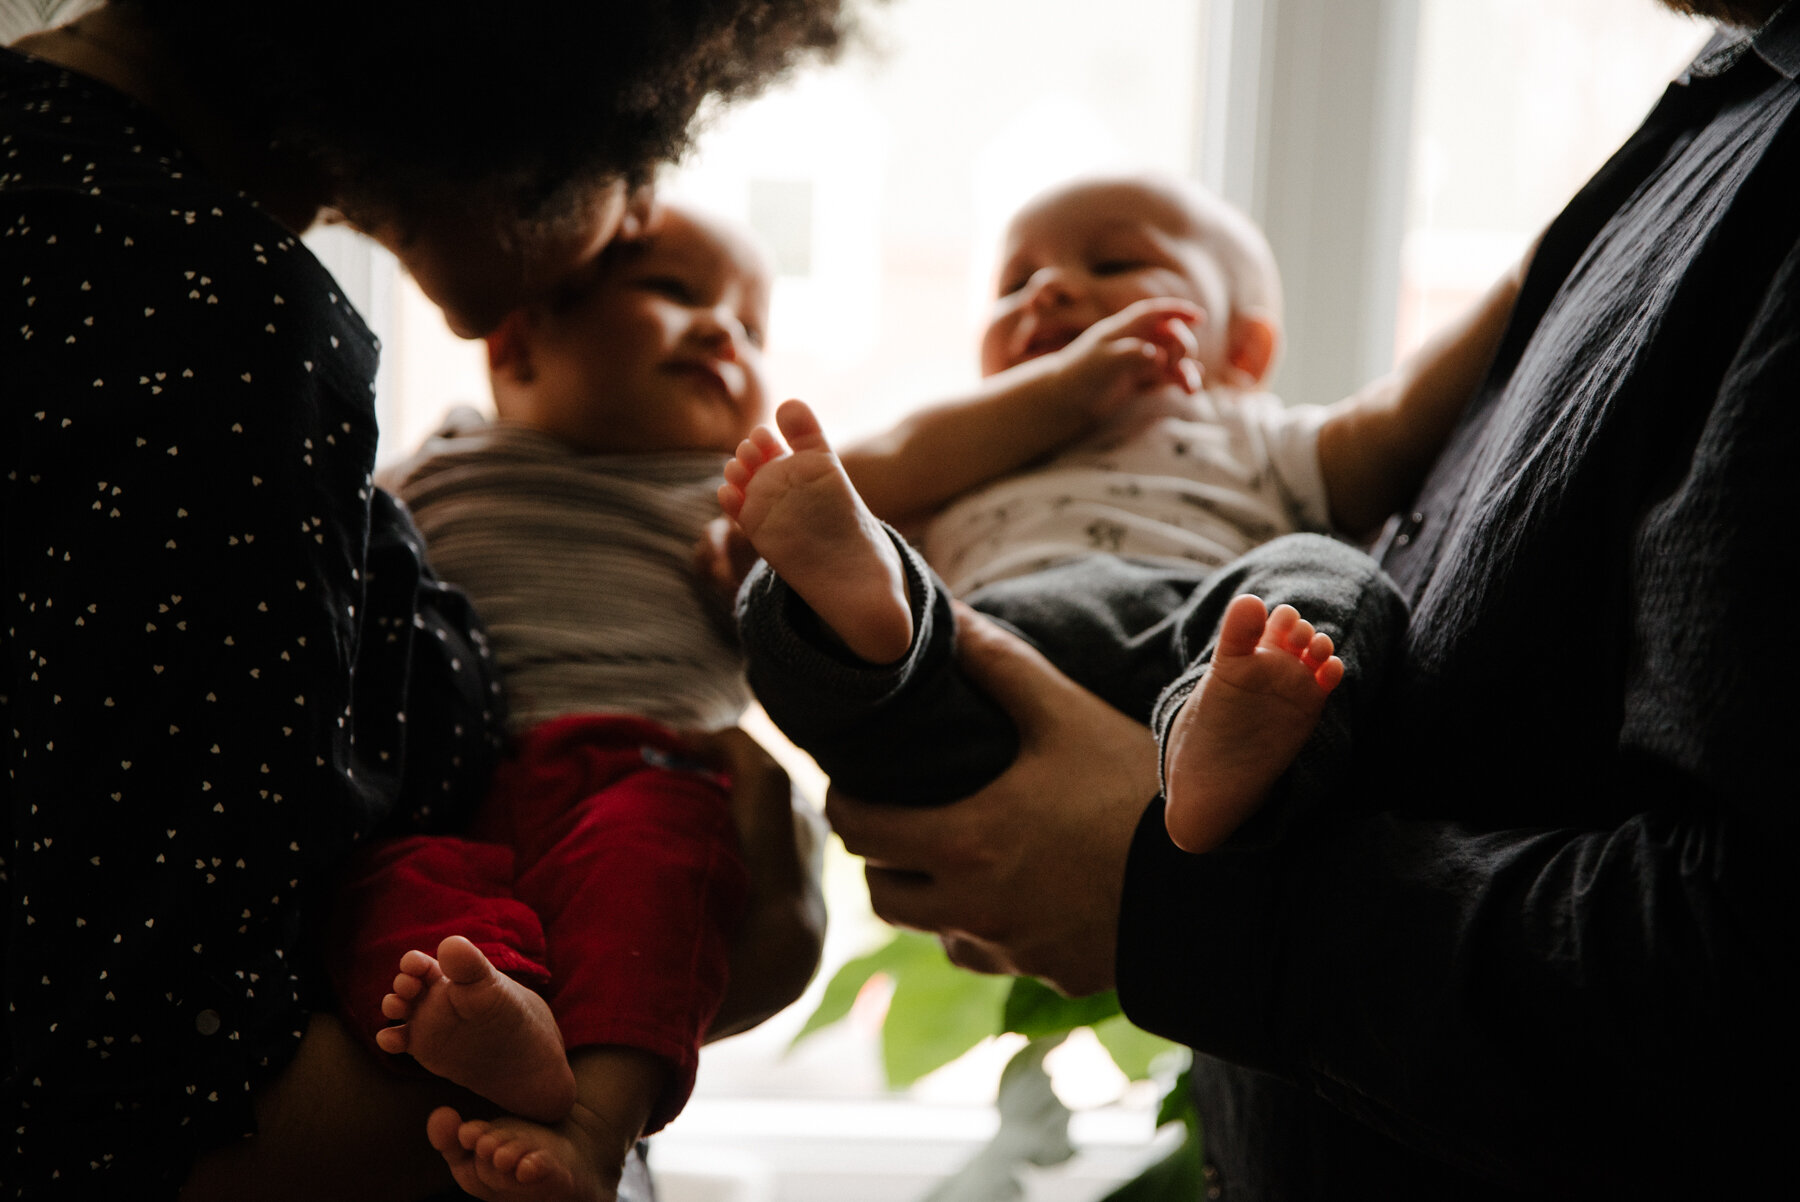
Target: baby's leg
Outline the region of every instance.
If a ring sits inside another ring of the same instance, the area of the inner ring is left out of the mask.
[[[578,1098],[565,1120],[549,1126],[517,1118],[464,1121],[452,1107],[438,1108],[428,1120],[427,1137],[447,1161],[460,1189],[487,1202],[613,1202],[625,1163],[670,1073],[667,1064],[646,1053],[623,1047],[587,1047],[572,1055]]]
[[[1233,600],[1225,612],[1212,662],[1200,687],[1186,700],[1169,729],[1165,750],[1166,824],[1175,844],[1192,853],[1210,850],[1228,837],[1255,809],[1297,754],[1319,721],[1328,694],[1343,679],[1344,669],[1328,636],[1316,632],[1291,606],[1279,605],[1271,614],[1257,597],[1244,595]]]
[[[787,452],[767,427],[759,427],[727,465],[719,498],[724,514],[736,521],[759,553],[852,653],[871,664],[891,663],[907,653],[913,634],[904,573],[897,551],[854,489],[810,409],[800,401],[788,401],[777,411],[777,422],[791,449]]]
[[[385,1052],[410,1054],[426,1069],[495,1103],[504,1110],[545,1123],[566,1119],[577,1092],[559,1029],[548,1005],[538,994],[497,971],[477,946],[459,935],[442,941],[436,958],[416,949],[403,956],[393,990],[383,1001],[383,1014],[402,1023],[377,1032],[376,1041]]]

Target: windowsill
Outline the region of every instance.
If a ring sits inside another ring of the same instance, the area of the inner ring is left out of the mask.
[[[998,1119],[992,1106],[929,1105],[904,1099],[816,1100],[731,1097],[696,1097],[674,1126],[651,1141],[651,1162],[662,1202],[914,1202],[971,1158],[993,1135]],[[1069,1130],[1077,1155],[1059,1167],[1025,1170],[1026,1202],[1088,1202],[1136,1175],[1175,1146],[1175,1130],[1156,1136],[1153,1116],[1144,1110],[1110,1107],[1073,1114]]]

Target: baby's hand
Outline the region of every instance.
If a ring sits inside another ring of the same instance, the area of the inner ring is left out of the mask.
[[[1203,312],[1189,302],[1171,298],[1151,298],[1137,302],[1091,325],[1056,355],[1076,403],[1084,405],[1090,418],[1100,422],[1114,415],[1134,399],[1150,391],[1171,386],[1190,396],[1199,390],[1203,376],[1196,358],[1198,342],[1193,328],[1205,318]]]

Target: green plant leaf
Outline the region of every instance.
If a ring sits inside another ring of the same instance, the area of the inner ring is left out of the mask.
[[[1193,1098],[1190,1079],[1192,1070],[1191,1066],[1179,1074],[1169,1091],[1164,1095],[1159,1106],[1157,1122],[1159,1127],[1175,1122],[1182,1122],[1194,1130],[1199,1130],[1200,1120]]]
[[[1074,999],[1064,997],[1034,978],[1022,977],[1015,980],[1006,999],[1003,1018],[1004,1030],[1020,1033],[1032,1038],[1069,1031],[1078,1027],[1093,1025],[1119,1013],[1116,994],[1110,991]]]
[[[984,1038],[999,1033],[1003,1002],[1011,983],[1007,977],[983,977],[952,966],[934,938],[903,934],[905,958],[896,957],[886,968],[896,985],[883,1028],[883,1061],[890,1087],[902,1088],[964,1054]]]
[[[1096,1037],[1128,1080],[1136,1081],[1151,1077],[1154,1062],[1160,1057],[1185,1051],[1182,1046],[1144,1031],[1119,1014],[1095,1024],[1093,1028]]]
[[[814,1011],[790,1043],[790,1048],[814,1032],[845,1019],[862,988],[873,975],[892,972],[894,966],[905,962],[917,953],[909,944],[926,938],[911,933],[899,932],[885,944],[862,956],[846,962],[833,976]]]

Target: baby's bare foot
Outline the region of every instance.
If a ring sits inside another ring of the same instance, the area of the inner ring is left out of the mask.
[[[546,1003],[538,994],[498,972],[475,945],[461,936],[450,936],[439,945],[437,958],[415,949],[402,958],[393,991],[383,999],[383,1014],[402,1023],[376,1033],[377,1043],[385,1052],[410,1053],[424,1068],[495,1103],[504,1110],[545,1123],[566,1119],[575,1100],[575,1084],[558,1027]]]
[[[594,1133],[582,1124],[583,1110],[578,1105],[568,1118],[550,1127],[511,1117],[490,1121],[464,1121],[456,1110],[440,1106],[427,1120],[428,1141],[444,1156],[459,1189],[486,1202],[614,1202],[629,1141],[619,1143],[617,1155],[598,1152],[602,1142],[610,1149],[615,1139],[594,1140]]]
[[[913,633],[904,573],[898,552],[857,494],[810,408],[800,401],[788,401],[777,411],[777,422],[792,451],[787,451],[766,427],[758,427],[727,464],[719,498],[724,514],[736,521],[761,556],[854,654],[871,663],[891,663],[907,653]]]
[[[1291,606],[1279,605],[1271,614],[1254,595],[1235,598],[1226,611],[1214,656],[1201,685],[1184,703],[1169,729],[1164,756],[1167,792],[1166,825],[1175,844],[1192,853],[1212,850],[1248,818],[1315,729],[1329,692],[1343,679],[1344,667],[1327,635],[1316,632]]]

